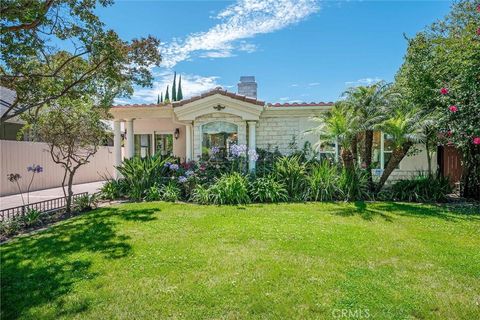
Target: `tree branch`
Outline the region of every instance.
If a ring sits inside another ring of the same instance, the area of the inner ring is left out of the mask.
[[[40,12],[36,19],[31,22],[27,23],[22,23],[22,24],[5,27],[5,31],[8,32],[14,32],[24,30],[30,30],[35,28],[41,23],[43,18],[49,10],[52,5],[53,5],[54,1],[55,0],[46,0],[43,6],[43,12]]]

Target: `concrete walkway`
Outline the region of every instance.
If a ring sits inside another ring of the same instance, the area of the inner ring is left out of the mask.
[[[53,188],[30,192],[30,203],[56,198],[64,196],[63,191],[61,187],[57,188]],[[19,194],[0,197],[0,210],[19,206],[23,205],[22,199]],[[89,192],[91,194],[97,192],[101,187],[104,183],[104,181],[91,182],[93,183],[78,184],[73,186],[73,193]],[[27,203],[27,197],[25,193],[23,196]]]

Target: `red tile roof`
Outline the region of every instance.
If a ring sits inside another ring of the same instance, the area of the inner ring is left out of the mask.
[[[115,105],[110,108],[127,108],[144,107],[166,107],[172,105],[170,104],[127,104],[123,105]]]
[[[276,104],[269,103],[268,106],[271,107],[296,107],[315,106],[333,106],[334,104],[334,102],[309,102],[311,103],[303,102],[299,103],[295,102],[293,103],[274,103]]]
[[[261,106],[262,106],[266,105],[264,101],[257,100],[256,98],[253,98],[242,95],[236,94],[238,93],[229,92],[220,87],[217,87],[213,89],[200,95],[192,97],[191,98],[175,102],[173,102],[173,107],[178,107],[206,97],[211,96],[216,94],[220,94],[237,100],[243,101]]]

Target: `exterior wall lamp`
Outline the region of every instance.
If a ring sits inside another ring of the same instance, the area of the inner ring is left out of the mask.
[[[178,139],[180,135],[180,131],[179,128],[176,128],[174,132],[174,135],[175,139]]]

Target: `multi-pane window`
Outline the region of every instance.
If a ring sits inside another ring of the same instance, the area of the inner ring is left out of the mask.
[[[155,153],[164,156],[172,156],[173,154],[173,134],[155,134]]]
[[[208,123],[202,126],[202,156],[207,156],[211,155],[213,147],[216,147],[217,152],[215,156],[219,158],[223,158],[228,156],[229,150],[231,145],[238,143],[238,128],[235,124],[227,122],[221,121],[214,122]]]

